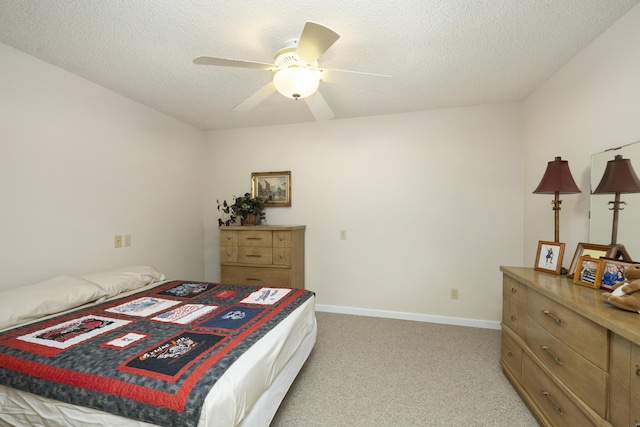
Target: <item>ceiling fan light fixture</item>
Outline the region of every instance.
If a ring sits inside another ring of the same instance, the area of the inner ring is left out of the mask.
[[[315,93],[318,88],[321,76],[320,72],[300,67],[290,67],[278,71],[274,76],[273,80],[276,90],[284,96],[293,99],[303,99]]]

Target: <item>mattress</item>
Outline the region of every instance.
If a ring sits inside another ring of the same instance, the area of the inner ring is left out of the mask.
[[[243,426],[268,426],[285,394],[310,353],[315,343],[317,328],[315,317],[315,297],[304,302],[243,353],[215,383],[207,395],[198,422],[198,426],[216,427]],[[4,386],[0,386],[0,425],[21,426],[134,426],[139,427],[156,425],[89,408],[55,400]]]

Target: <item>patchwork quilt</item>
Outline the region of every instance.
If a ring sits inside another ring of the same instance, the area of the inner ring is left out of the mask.
[[[154,424],[170,426],[196,426],[205,397],[214,384],[237,358],[293,311],[313,295],[309,290],[231,285],[202,282],[172,281],[142,292],[54,318],[11,330],[0,334],[0,384],[77,405],[85,406]]]

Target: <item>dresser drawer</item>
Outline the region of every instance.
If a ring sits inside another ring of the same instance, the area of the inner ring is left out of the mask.
[[[221,282],[229,284],[242,284],[266,286],[280,286],[287,287],[291,286],[290,269],[275,268],[271,268],[231,266],[222,265],[221,268]]]
[[[238,235],[236,231],[221,229],[220,230],[220,245],[222,246],[233,245],[237,245],[237,235]]]
[[[526,331],[526,341],[532,351],[545,365],[559,379],[589,406],[602,417],[606,418],[607,396],[607,373],[583,357],[552,335],[534,320],[530,318],[527,322]]]
[[[525,332],[526,310],[514,303],[510,302],[510,300],[504,297],[503,300],[502,323],[507,326],[520,336],[524,337]]]
[[[526,306],[526,302],[527,288],[508,276],[503,276],[503,298],[507,299],[509,302],[518,306]]]
[[[238,246],[221,246],[220,251],[220,258],[222,263],[230,263],[237,262],[238,258]]]
[[[555,337],[603,370],[608,370],[608,346],[607,329],[583,317],[575,312],[536,292],[530,291],[527,295],[527,313]]]
[[[257,264],[268,265],[272,264],[272,248],[268,247],[252,247],[240,246],[236,248],[238,253],[237,262],[245,264]]]
[[[584,412],[582,412],[572,398],[565,393],[541,368],[536,365],[530,357],[524,355],[523,366],[523,383],[525,387],[529,392],[532,399],[547,418],[553,426],[572,427],[582,427],[596,425]]]
[[[634,394],[640,395],[640,346],[632,342],[631,347],[630,374],[630,389]]]
[[[273,251],[273,265],[281,265],[286,266],[291,265],[291,248],[281,247],[279,248],[274,246]]]
[[[627,388],[637,395],[640,395],[640,346],[631,342],[617,334],[611,334],[611,360],[610,375]]]
[[[610,344],[611,348],[610,353],[610,374],[623,384],[626,388],[630,388],[630,378],[632,374],[631,367],[632,367],[631,358],[631,342],[617,334],[611,334]]]
[[[629,425],[633,427],[640,427],[640,397],[634,393],[630,393],[630,398],[629,405],[630,403]]]
[[[501,341],[501,359],[511,373],[518,381],[522,381],[522,366],[523,350],[511,336],[506,332],[502,330]]]
[[[640,398],[636,394],[631,392],[613,377],[610,384],[610,395],[609,422],[616,427],[621,426],[640,427]]]
[[[291,231],[274,231],[273,234],[272,246],[275,248],[292,248],[292,235]]]
[[[630,400],[631,394],[628,388],[627,388],[615,378],[611,376],[610,383],[609,410],[609,422],[615,426],[628,426],[630,423]]]
[[[273,243],[272,238],[272,231],[252,230],[248,230],[241,232],[237,232],[237,246],[254,247],[272,247]]]

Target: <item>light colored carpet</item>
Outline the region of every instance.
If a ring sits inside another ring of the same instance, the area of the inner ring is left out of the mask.
[[[329,426],[335,427],[484,426],[526,427],[539,425],[503,374],[499,364],[500,350],[500,331],[474,328],[318,312],[318,338],[314,349],[285,398],[270,427]]]

